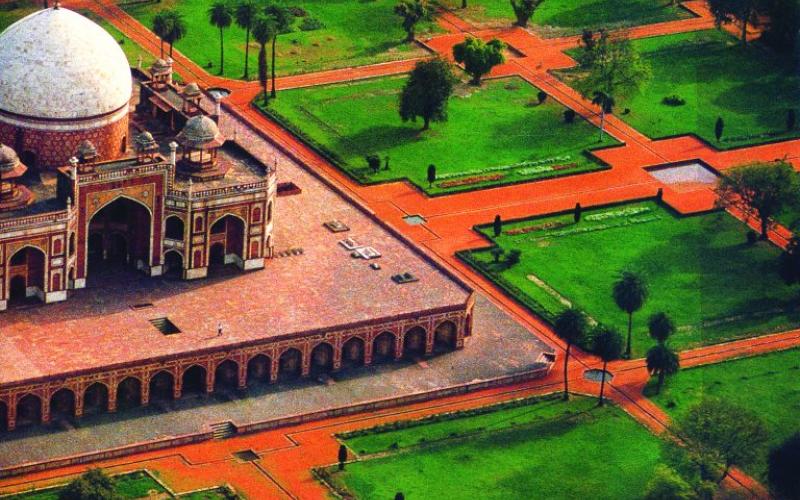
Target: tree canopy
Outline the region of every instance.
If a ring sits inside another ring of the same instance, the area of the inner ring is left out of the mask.
[[[741,24],[741,43],[746,46],[747,42],[747,25],[757,26],[759,22],[759,16],[765,12],[766,0],[707,0],[709,8],[715,19],[715,22],[718,27],[724,24],[729,24],[735,21]]]
[[[455,45],[453,48],[453,54],[456,62],[464,64],[465,71],[472,76],[472,84],[479,85],[482,77],[490,72],[493,67],[505,62],[505,57],[503,52],[506,47],[505,43],[495,38],[487,43],[479,38],[471,37],[467,37],[465,41]]]
[[[114,492],[114,481],[100,469],[92,469],[71,482],[60,491],[58,496],[59,500],[116,500],[121,497]]]
[[[779,498],[784,498],[788,500],[796,500],[800,499],[800,457],[800,433],[796,433],[771,451],[768,458],[768,481],[771,491]]]
[[[533,15],[537,7],[540,5],[543,0],[510,0],[516,19],[516,23],[515,24],[521,27],[526,27],[530,19]]]
[[[394,12],[402,18],[402,25],[407,34],[407,41],[413,41],[415,38],[416,25],[421,21],[429,17],[431,10],[427,0],[401,0],[394,8]]]
[[[418,117],[423,119],[424,123],[423,130],[427,130],[432,122],[441,122],[447,120],[447,107],[456,79],[452,71],[451,64],[443,59],[437,58],[431,60],[419,62],[411,73],[400,95],[399,112],[402,121],[415,121]]]

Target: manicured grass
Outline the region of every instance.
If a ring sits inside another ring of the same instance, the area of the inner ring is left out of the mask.
[[[182,500],[225,500],[232,497],[230,492],[226,495],[226,488],[218,488],[214,489],[182,495],[178,496]],[[238,496],[234,498],[239,498]]]
[[[746,226],[725,212],[686,217],[679,217],[653,201],[586,211],[577,225],[570,214],[504,224],[504,233],[497,239],[491,237],[491,228],[484,228],[483,233],[506,250],[520,249],[521,263],[508,269],[503,263],[495,264],[488,249],[465,254],[467,259],[489,274],[490,278],[508,285],[521,301],[533,303],[551,317],[565,308],[565,299],[586,312],[597,321],[613,326],[623,333],[627,331],[627,315],[618,309],[611,296],[613,285],[621,270],[628,269],[641,273],[649,284],[650,296],[642,310],[634,315],[634,356],[642,356],[653,343],[647,333],[646,322],[648,315],[661,311],[668,313],[678,328],[670,343],[680,349],[791,328],[800,322],[800,315],[795,311],[798,301],[798,289],[784,285],[778,274],[778,249],[770,243],[759,242],[751,246],[746,243]],[[563,223],[561,227],[536,230],[519,235],[507,235],[507,231],[525,227],[539,228],[546,223]],[[531,280],[532,275],[551,287],[550,291]]]
[[[449,120],[443,123],[432,123],[430,131],[421,131],[421,122],[402,123],[397,110],[398,96],[407,77],[402,76],[285,91],[269,105],[268,111],[278,114],[281,121],[329,151],[338,165],[360,182],[367,183],[407,179],[429,193],[451,192],[599,169],[602,165],[588,156],[585,150],[617,143],[607,136],[603,143],[598,142],[597,128],[577,117],[573,124],[566,124],[563,119],[564,107],[549,97],[541,106],[537,104],[537,88],[518,78],[508,78],[484,81],[481,87],[460,83],[449,104]],[[390,169],[372,173],[367,167],[365,156],[370,154],[390,157]],[[441,183],[479,175],[503,175],[503,178],[453,187],[442,186]],[[524,171],[533,167],[529,165],[491,171],[487,169],[546,159],[554,161],[537,172]],[[430,163],[436,165],[438,178],[431,188],[427,181],[427,168]],[[569,166],[562,170],[551,166]]]
[[[745,50],[731,35],[715,30],[710,30],[635,40],[631,42],[652,68],[652,77],[643,87],[638,95],[618,101],[616,109],[630,108],[631,113],[617,115],[641,132],[653,138],[682,134],[694,133],[719,148],[730,148],[780,139],[786,139],[800,135],[800,128],[788,134],[786,128],[787,109],[800,109],[800,79],[793,70],[793,63],[776,55],[760,43],[753,43]],[[721,116],[725,124],[722,142],[717,142],[714,134],[715,122]],[[677,95],[687,102],[681,106],[669,106],[662,103],[662,98]],[[564,78],[568,81],[575,73],[567,72]]]
[[[300,6],[307,11],[307,16],[322,22],[325,28],[312,31],[301,31],[302,18],[296,18],[291,33],[280,34],[278,41],[277,72],[281,75],[312,72],[327,69],[361,65],[422,56],[428,53],[418,45],[405,43],[405,34],[401,26],[401,19],[393,13],[394,0],[355,1],[351,0],[307,0],[300,3],[290,0],[279,0],[275,3],[291,6]],[[130,4],[123,7],[133,16],[150,29],[155,13],[175,7],[184,17],[188,28],[187,36],[176,44],[176,48],[201,66],[213,65],[207,69],[212,74],[219,74],[219,30],[209,23],[207,13],[210,3],[206,0],[166,0],[156,3]],[[225,77],[242,78],[244,73],[245,31],[234,24],[224,32],[225,50]],[[251,38],[250,57],[250,79],[256,79],[258,68],[257,58],[259,47]],[[437,29],[434,22],[425,22],[418,28],[418,35],[424,37],[426,33]]]
[[[359,498],[393,498],[396,492],[403,492],[407,499],[428,498],[639,498],[654,468],[661,460],[661,441],[615,406],[597,407],[595,398],[578,398],[568,403],[552,397],[529,405],[477,416],[465,417],[407,429],[345,440],[350,449],[372,453],[388,451],[390,455],[349,464],[343,473],[331,471],[333,481],[347,488]]]
[[[160,493],[165,493],[165,489],[147,474],[141,471],[114,476],[115,484],[115,491],[122,499],[134,499],[147,498],[150,491],[156,491]],[[8,500],[57,500],[61,488],[57,487],[39,491],[26,493],[5,497]]]
[[[19,0],[21,1],[0,4],[0,32],[4,31],[9,26],[18,20],[40,9],[39,5],[31,0]]]
[[[758,414],[767,426],[770,437],[770,446],[775,446],[794,433],[800,431],[800,420],[796,417],[800,406],[800,349],[786,351],[683,370],[668,380],[661,393],[652,399],[674,418],[680,418],[687,410],[706,396],[719,398],[749,409]],[[763,480],[766,468],[764,460],[750,469],[756,477]]]
[[[531,21],[532,28],[549,36],[559,36],[578,33],[584,28],[593,29],[604,27],[611,29],[668,21],[691,17],[689,12],[676,5],[671,7],[667,2],[647,0],[546,0],[537,9]],[[455,13],[474,23],[481,24],[487,23],[495,24],[499,22],[508,23],[516,21],[509,0],[469,0],[467,10],[460,9],[461,0],[438,0],[444,5],[453,9]]]

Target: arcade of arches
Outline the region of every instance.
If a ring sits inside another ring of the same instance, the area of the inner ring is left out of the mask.
[[[374,364],[417,359],[462,347],[468,319],[462,311],[400,329],[397,325],[380,325],[369,331],[331,333],[323,336],[249,347],[236,351],[178,360],[166,365],[144,366],[138,369],[127,368],[123,371],[89,375],[84,379],[66,380],[63,385],[7,389],[0,393],[0,431],[56,421],[76,419],[82,416],[133,408],[155,402],[220,392],[243,390],[250,386],[288,381],[308,377],[315,377],[345,369]]]

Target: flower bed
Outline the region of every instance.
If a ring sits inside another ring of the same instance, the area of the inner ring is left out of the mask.
[[[494,174],[490,175],[484,175],[474,176],[456,180],[442,182],[436,185],[441,188],[448,188],[476,184],[484,182],[489,182],[502,180],[505,176],[505,174]]]
[[[637,215],[648,212],[652,210],[650,207],[631,207],[623,209],[595,214],[587,215],[584,220],[591,221],[600,221],[613,218],[626,217]]]
[[[549,222],[513,229],[504,232],[504,234],[511,236],[530,233],[543,230],[556,229],[568,225],[568,222],[558,221]]]
[[[580,234],[606,230],[609,229],[651,222],[661,219],[660,215],[649,215],[651,216],[636,217],[632,217],[619,222],[592,226],[585,226],[546,234],[546,235],[531,238],[531,241],[537,241],[550,238],[558,238]]]
[[[454,172],[446,173],[439,176],[439,180],[451,179],[466,176],[471,176],[516,169],[517,168],[531,167],[535,167],[535,170],[541,169],[541,173],[553,169],[549,166],[555,163],[567,161],[571,159],[571,155],[561,155],[563,156],[552,157],[539,160],[532,160],[509,165],[504,165],[466,171]]]

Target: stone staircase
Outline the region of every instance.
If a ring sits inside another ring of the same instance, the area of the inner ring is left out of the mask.
[[[237,429],[234,424],[229,421],[223,422],[211,424],[210,426],[212,430],[214,439],[225,439],[233,436],[237,433]]]

